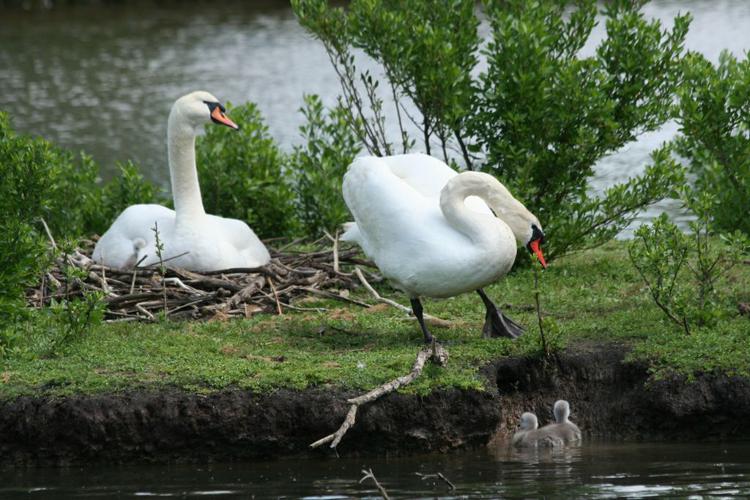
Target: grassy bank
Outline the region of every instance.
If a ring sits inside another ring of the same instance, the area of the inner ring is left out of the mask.
[[[302,388],[329,384],[365,390],[409,371],[422,337],[416,323],[394,309],[380,305],[366,309],[329,301],[314,301],[298,305],[327,308],[320,312],[288,312],[281,316],[258,315],[251,319],[238,321],[177,322],[101,324],[53,356],[46,354],[55,326],[41,313],[18,327],[16,347],[0,362],[0,399],[23,395],[62,394],[115,391],[127,388],[173,386],[203,393],[231,386],[266,391],[278,388]],[[541,297],[543,313],[552,320],[546,338],[556,350],[566,345],[596,341],[620,341],[634,346],[632,356],[648,360],[656,377],[673,370],[687,374],[714,369],[746,376],[750,373],[750,319],[737,313],[737,301],[750,302],[750,265],[735,266],[723,287],[728,299],[725,316],[712,329],[698,329],[689,336],[665,318],[650,298],[627,256],[626,244],[615,242],[604,247],[557,260],[542,276]],[[534,269],[522,269],[487,290],[507,314],[526,327],[528,333],[516,341],[481,338],[484,311],[481,301],[473,294],[446,300],[425,300],[426,312],[451,321],[449,328],[434,328],[435,335],[446,343],[451,355],[447,368],[427,367],[422,377],[406,390],[425,393],[436,387],[484,387],[478,369],[493,358],[511,355],[542,355],[534,301]],[[392,295],[405,304],[404,295]]]

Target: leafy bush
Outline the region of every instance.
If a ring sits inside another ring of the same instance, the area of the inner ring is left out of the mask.
[[[694,327],[711,326],[730,308],[726,306],[720,281],[750,248],[750,240],[738,232],[718,238],[709,231],[711,196],[705,193],[687,200],[688,205],[698,217],[690,223],[690,234],[684,234],[664,213],[650,225],[645,225],[636,230],[634,239],[629,246],[630,259],[642,277],[654,301],[670,320],[679,325],[689,335]],[[683,194],[694,196],[693,192],[688,189]]]
[[[0,331],[0,344],[7,348],[12,332],[6,328],[15,321],[28,316],[24,296],[25,289],[37,281],[51,258],[47,249],[47,239],[42,221],[47,224],[53,237],[62,240],[105,230],[121,210],[132,203],[154,201],[156,189],[138,174],[135,166],[129,163],[122,167],[122,175],[101,188],[97,185],[98,167],[90,157],[84,154],[78,158],[42,139],[14,134],[7,115],[0,112],[0,164],[2,171],[0,178],[0,213],[4,214],[0,222]],[[74,324],[90,304],[84,306],[77,303],[63,304],[57,307],[68,311],[67,324]],[[74,326],[75,333],[81,330],[78,326]]]
[[[579,0],[570,8],[556,0],[484,2],[484,10],[491,29],[490,40],[483,47],[477,35],[478,17],[473,0],[403,0],[352,0],[347,9],[329,7],[327,0],[293,0],[292,5],[302,24],[322,41],[341,80],[344,99],[352,110],[350,124],[372,154],[388,154],[394,149],[385,138],[383,105],[368,74],[361,74],[358,88],[352,50],[359,47],[382,66],[396,104],[396,118],[403,133],[402,114],[409,116],[422,135],[424,151],[429,151],[436,140],[446,161],[456,159],[448,151],[459,150],[465,168],[485,170],[498,176],[540,218],[550,236],[544,252],[553,258],[571,251],[604,243],[627,225],[642,208],[670,194],[673,186],[682,180],[682,172],[665,151],[654,152],[652,165],[642,174],[608,190],[602,197],[593,197],[586,191],[596,162],[646,131],[653,130],[669,118],[671,100],[681,77],[680,62],[690,16],[678,16],[671,31],[662,30],[659,21],[647,21],[640,10],[643,1],[618,0],[606,3],[604,10],[608,35],[590,58],[578,56],[594,27],[598,4],[593,0]],[[480,70],[479,53],[486,57],[486,69]],[[401,105],[405,99],[414,107]]]
[[[208,212],[246,221],[260,237],[276,237],[294,234],[297,223],[294,214],[294,196],[284,168],[284,156],[270,135],[255,104],[249,103],[230,109],[231,116],[241,127],[238,132],[231,132],[223,127],[207,127],[205,136],[197,138],[197,162],[204,205]]]
[[[728,52],[722,52],[718,66],[713,65],[700,54],[691,53],[685,62],[685,81],[679,90],[679,112],[678,119],[682,134],[675,142],[676,151],[689,160],[691,173],[695,176],[696,191],[712,193],[715,205],[711,208],[714,223],[718,229],[728,231],[740,230],[750,235],[750,220],[747,216],[750,198],[750,53],[740,62]]]
[[[596,6],[593,1],[578,1],[575,10],[567,17],[561,2],[512,1],[501,7],[489,7],[493,36],[486,50],[489,66],[482,75],[478,103],[479,109],[471,129],[487,155],[487,167],[507,183],[513,192],[536,212],[550,236],[548,246],[551,257],[575,249],[604,243],[628,224],[640,209],[666,196],[681,178],[681,171],[665,151],[653,154],[653,165],[642,174],[607,190],[602,197],[591,197],[587,192],[588,181],[594,175],[593,164],[608,153],[615,151],[644,131],[654,130],[668,118],[672,96],[679,79],[679,58],[688,25],[688,16],[676,17],[673,32],[662,32],[658,21],[647,21],[635,6],[640,2],[611,1],[605,8],[607,35],[593,57],[579,58],[578,53],[588,38],[595,23]]]
[[[43,218],[55,235],[77,235],[83,231],[85,223],[83,206],[87,205],[96,189],[97,166],[87,157],[83,156],[77,163],[72,154],[56,147],[43,139],[17,135],[11,129],[7,115],[0,113],[0,163],[2,171],[0,178],[0,212],[5,217],[38,227],[39,219]]]
[[[26,306],[24,296],[26,286],[39,279],[46,248],[45,242],[38,233],[28,224],[13,218],[4,218],[0,223],[0,330],[26,315]],[[4,343],[0,338],[0,345]]]
[[[301,110],[307,121],[299,130],[306,142],[303,146],[297,146],[289,158],[289,168],[296,178],[295,189],[298,204],[297,213],[303,228],[306,235],[317,235],[326,230],[332,233],[351,217],[341,194],[342,177],[360,149],[360,143],[353,131],[347,125],[348,112],[340,105],[328,111],[326,116],[319,96],[305,96],[305,105]]]
[[[61,291],[63,296],[62,300],[52,300],[49,310],[51,314],[52,324],[50,331],[49,345],[46,354],[51,355],[56,355],[69,344],[80,339],[94,326],[103,322],[105,305],[102,292],[84,290],[81,297],[71,298],[69,294],[73,287],[82,281],[89,272],[76,266],[67,264],[67,256],[77,245],[69,241],[63,243],[60,258],[65,263],[63,267],[65,278]]]
[[[0,113],[0,164],[2,171],[0,178],[0,275],[0,329],[26,315],[24,295],[25,288],[37,280],[43,267],[47,236],[43,234],[41,219],[45,219],[54,234],[77,233],[83,226],[83,215],[76,203],[70,200],[87,200],[89,191],[94,187],[95,173],[86,161],[76,164],[70,154],[54,147],[42,139],[16,135],[12,130],[7,115]]]
[[[106,231],[123,210],[131,205],[137,204],[154,203],[167,205],[171,203],[160,188],[143,177],[138,168],[133,162],[129,161],[118,165],[119,174],[107,183],[88,194],[90,199],[80,207],[84,212],[85,225],[83,234],[101,234]]]

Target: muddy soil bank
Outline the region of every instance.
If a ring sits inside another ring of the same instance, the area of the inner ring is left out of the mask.
[[[624,362],[625,348],[616,344],[569,348],[547,363],[539,359],[516,358],[500,359],[481,370],[488,381],[488,391],[444,390],[425,396],[393,394],[359,410],[356,423],[337,448],[340,455],[421,453],[484,445],[511,434],[522,411],[535,411],[543,424],[550,419],[552,402],[561,397],[570,400],[574,419],[588,437],[625,439],[707,440],[712,439],[750,439],[750,426],[741,425],[750,418],[750,379],[711,374],[700,375],[692,383],[678,377],[661,381],[649,381],[646,364]],[[329,449],[309,451],[308,444],[338,428],[349,406],[344,401],[355,393],[318,388],[304,391],[279,390],[265,395],[232,389],[206,395],[168,389],[63,397],[26,397],[0,402],[0,464],[57,465],[97,462],[108,463],[231,460],[297,455],[321,456],[333,453]]]

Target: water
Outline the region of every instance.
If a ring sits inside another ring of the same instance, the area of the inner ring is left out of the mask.
[[[43,136],[70,149],[88,151],[103,165],[105,177],[113,175],[115,162],[132,159],[144,167],[148,178],[166,184],[165,123],[169,108],[176,97],[197,88],[210,90],[222,99],[238,103],[252,100],[258,103],[272,134],[286,149],[298,141],[299,113],[303,93],[318,93],[328,105],[334,102],[340,87],[323,49],[297,23],[286,2],[263,1],[185,2],[155,2],[138,0],[37,10],[0,9],[0,109],[10,112],[16,130]],[[398,459],[275,461],[231,465],[107,467],[5,470],[0,472],[0,498],[121,498],[158,496],[238,498],[276,496],[322,498],[373,496],[376,492],[369,483],[358,485],[362,467],[371,467],[394,497],[430,497],[434,496],[588,498],[709,495],[746,497],[750,495],[750,447],[746,444],[609,444],[599,443],[557,454],[523,454],[501,450]],[[663,0],[650,3],[645,12],[668,23],[678,11],[690,10],[695,17],[685,45],[715,60],[723,47],[741,57],[750,46],[750,3],[745,0]],[[592,187],[597,192],[642,170],[651,151],[678,131],[673,123],[640,139],[600,162]],[[420,480],[414,473],[443,471],[459,488],[450,493],[444,484]],[[586,50],[591,50],[604,31],[600,25]],[[674,204],[662,203],[645,217],[663,209],[676,211]]]
[[[746,443],[703,444],[627,443],[588,443],[580,447],[558,451],[516,451],[503,446],[494,449],[442,455],[388,459],[271,460],[253,463],[165,466],[122,466],[51,469],[24,469],[0,472],[0,498],[149,498],[153,497],[204,498],[327,498],[378,497],[372,481],[359,483],[362,468],[371,470],[393,498],[636,498],[659,497],[702,498],[707,496],[745,498],[750,497],[750,446]],[[441,471],[457,488],[453,491],[441,480],[431,479],[423,480],[415,473],[434,474]]]
[[[251,100],[258,103],[274,137],[286,148],[299,141],[297,130],[303,119],[298,112],[304,93],[317,93],[330,105],[339,93],[339,83],[320,43],[312,39],[298,24],[286,1],[162,2],[136,0],[31,10],[0,8],[0,109],[9,112],[18,131],[40,135],[71,149],[89,151],[103,166],[105,178],[115,173],[114,162],[132,159],[144,167],[148,178],[167,184],[165,141],[166,114],[175,98],[193,89],[208,89],[221,99],[239,103]],[[750,46],[750,3],[745,0],[655,0],[645,7],[646,14],[670,25],[677,12],[692,11],[694,19],[686,44],[688,49],[701,51],[714,61],[723,47],[741,56]],[[661,130],[646,135],[600,163],[592,186],[597,192],[644,169],[650,151],[676,134],[676,124],[669,124]],[[605,32],[600,23],[583,53],[590,54]],[[363,62],[364,66],[377,70],[371,63]]]

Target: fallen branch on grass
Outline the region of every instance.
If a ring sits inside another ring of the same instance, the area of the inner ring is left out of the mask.
[[[357,411],[360,406],[372,402],[385,395],[413,382],[421,373],[428,359],[440,366],[444,366],[448,358],[448,351],[443,348],[441,344],[434,342],[430,345],[424,346],[419,352],[410,372],[406,375],[394,379],[374,389],[363,395],[346,400],[351,406],[343,422],[337,431],[311,444],[310,448],[315,448],[330,442],[330,448],[336,448],[347,431],[355,423]]]
[[[393,300],[381,296],[367,281],[359,267],[355,267],[354,272],[364,287],[377,301],[391,306],[408,314],[413,319],[417,320],[411,309]],[[425,313],[423,317],[426,322],[434,326],[447,328],[451,326],[450,322],[430,315]]]

